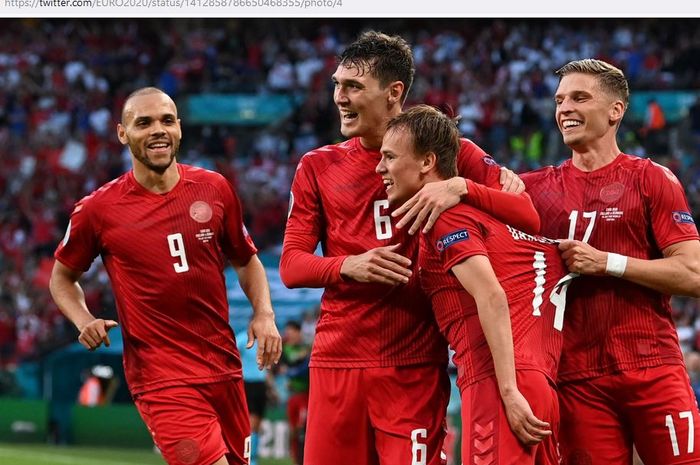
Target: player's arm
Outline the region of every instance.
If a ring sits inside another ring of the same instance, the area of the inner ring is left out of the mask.
[[[103,343],[107,346],[111,345],[107,332],[119,324],[115,321],[96,318],[87,307],[83,290],[78,282],[83,273],[72,269],[62,264],[59,260],[55,260],[49,286],[52,297],[60,310],[75,326],[79,332],[78,342],[91,351],[97,348]]]
[[[290,201],[290,209],[284,236],[283,248],[280,261],[280,277],[287,288],[308,287],[323,287],[349,280],[361,282],[374,282],[393,285],[407,282],[411,274],[410,260],[394,252],[395,246],[379,247],[358,255],[321,257],[314,254],[325,226],[321,210],[321,199],[315,175],[310,164],[305,164],[303,158],[293,179]]]
[[[601,251],[581,241],[561,240],[559,247],[570,271],[588,275],[602,276],[607,275],[615,276],[669,295],[683,295],[700,298],[700,241],[696,240],[683,241],[669,246],[662,250],[663,258],[649,260],[623,256],[611,252]]]
[[[516,174],[510,170],[498,166],[492,158],[470,141],[463,141],[457,164],[459,175],[464,176],[468,175],[469,179],[458,176],[450,179],[427,184],[401,207],[392,213],[394,217],[405,215],[396,225],[399,229],[412,222],[409,233],[414,234],[424,223],[423,232],[429,231],[441,213],[462,201],[488,213],[503,222],[529,233],[536,234],[540,227],[540,219],[529,196],[524,191],[524,184]]]
[[[487,257],[482,255],[474,255],[452,267],[452,271],[466,291],[473,296],[476,302],[480,322],[492,355],[498,386],[511,429],[523,444],[534,444],[543,440],[546,436],[551,435],[550,425],[538,419],[533,413],[527,401],[517,387],[511,324],[507,297],[496,276]]]
[[[248,261],[244,263],[238,260],[231,260],[238,277],[241,288],[250,302],[253,309],[253,314],[248,329],[248,339],[246,348],[251,348],[257,338],[258,346],[256,358],[259,369],[270,368],[280,360],[282,347],[281,338],[275,323],[275,317],[271,302],[269,286],[263,265],[257,255],[252,255]]]
[[[288,217],[285,230],[279,270],[282,282],[289,288],[308,287],[314,288],[328,286],[342,281],[340,269],[345,256],[325,257],[316,256],[314,252],[320,240],[322,231],[325,226],[322,216],[322,202],[315,172],[308,153],[300,161],[291,186]]]

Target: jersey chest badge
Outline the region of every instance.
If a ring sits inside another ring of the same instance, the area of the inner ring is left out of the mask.
[[[611,203],[620,199],[624,193],[625,185],[619,182],[615,182],[601,188],[599,195],[600,200],[606,203]]]
[[[206,223],[211,220],[213,215],[213,211],[211,207],[207,202],[201,201],[196,201],[191,204],[189,211],[190,215],[192,219],[199,223]]]

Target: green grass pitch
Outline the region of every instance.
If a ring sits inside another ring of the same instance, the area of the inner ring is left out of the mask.
[[[88,447],[58,446],[42,444],[14,444],[0,443],[0,463],[10,465],[165,465],[164,460],[158,455],[149,450],[129,449],[113,449]],[[258,465],[291,465],[291,461],[284,459],[280,460],[270,459],[258,459]]]

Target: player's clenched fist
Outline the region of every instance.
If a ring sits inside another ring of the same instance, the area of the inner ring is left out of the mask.
[[[99,347],[103,342],[108,348],[110,345],[110,340],[107,332],[119,324],[113,320],[95,319],[81,328],[79,328],[80,332],[78,339],[79,343],[88,349],[93,350]]]

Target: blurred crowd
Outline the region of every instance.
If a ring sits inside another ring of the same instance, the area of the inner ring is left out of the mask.
[[[340,140],[330,78],[336,66],[335,55],[362,30],[371,28],[402,35],[414,46],[417,74],[407,105],[423,101],[460,116],[460,129],[505,165],[520,172],[567,158],[554,122],[552,96],[558,82],[552,71],[569,60],[595,56],[620,66],[628,76],[632,90],[700,90],[700,29],[690,20],[430,20],[178,20],[80,20],[0,20],[0,242],[0,367],[32,358],[74,339],[75,333],[51,301],[47,289],[54,248],[63,235],[74,202],[129,168],[129,155],[116,139],[115,129],[125,97],[137,87],[156,85],[180,102],[189,95],[206,93],[288,94],[295,105],[292,115],[268,127],[239,127],[232,125],[191,125],[183,118],[183,140],[179,160],[218,170],[236,186],[244,205],[247,226],[260,249],[280,245],[284,226],[290,182],[300,156],[311,148]],[[645,121],[626,120],[620,132],[623,151],[653,158],[671,168],[684,182],[693,211],[700,214],[700,102],[692,105],[679,121],[668,122],[659,106],[650,101]],[[114,306],[104,268],[95,265],[83,281],[89,308],[113,317]],[[674,298],[681,340],[687,352],[698,348],[698,301]]]

